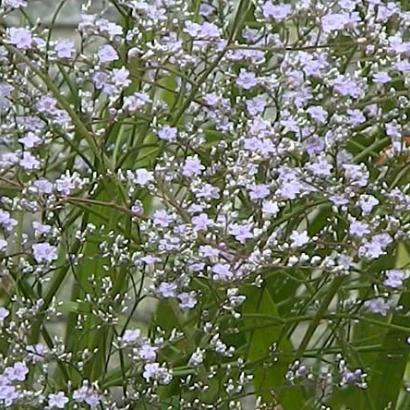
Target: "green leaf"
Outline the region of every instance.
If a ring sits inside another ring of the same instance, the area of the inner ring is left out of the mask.
[[[253,317],[245,320],[246,326],[254,326],[255,328],[249,335],[248,353],[247,358],[249,362],[256,362],[254,370],[254,389],[260,393],[265,403],[275,403],[275,401],[283,405],[287,409],[295,409],[302,408],[304,401],[302,393],[298,388],[290,388],[290,386],[285,386],[286,382],[285,375],[288,368],[289,362],[281,356],[275,362],[269,355],[276,343],[281,339],[281,341],[275,349],[276,352],[293,352],[293,348],[291,342],[286,338],[281,338],[281,329],[276,323],[266,327],[260,325],[266,324],[266,320]],[[278,309],[267,285],[262,289],[251,288],[246,293],[247,299],[244,305],[244,315],[246,319],[246,313],[255,313],[267,315],[278,318],[278,323],[283,320],[278,313]]]
[[[403,381],[409,357],[410,350],[410,346],[406,339],[410,336],[407,332],[395,329],[390,329],[385,336],[382,346],[382,352],[378,355],[377,360],[372,369],[372,376],[369,382],[369,392],[377,405],[377,409],[383,409],[387,408],[392,409],[396,408],[400,394],[403,390]],[[395,325],[404,326],[408,326],[408,316],[406,315],[410,310],[410,291],[404,291],[399,299],[399,303],[403,308],[391,316],[390,323]],[[409,251],[408,245],[400,244],[399,247],[397,265],[402,266],[410,261]],[[361,408],[365,410],[366,406]]]

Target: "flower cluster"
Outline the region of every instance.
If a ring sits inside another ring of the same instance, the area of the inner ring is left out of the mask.
[[[107,0],[108,9],[94,10],[85,0],[74,40],[57,38],[54,28],[28,20],[30,0],[4,0],[0,7],[0,268],[2,285],[0,293],[0,406],[22,408],[153,408],[238,409],[280,405],[289,409],[307,406],[343,406],[349,392],[360,396],[366,388],[378,392],[383,359],[371,360],[366,354],[408,355],[406,318],[410,310],[407,288],[410,234],[409,126],[410,46],[410,14],[396,2],[349,0],[251,1]],[[392,406],[404,395],[378,397],[377,406]],[[9,15],[20,14],[24,23],[13,27]]]

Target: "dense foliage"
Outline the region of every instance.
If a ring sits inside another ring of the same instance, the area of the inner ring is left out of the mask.
[[[83,1],[82,19],[72,39],[55,37],[54,25],[67,1],[60,1],[50,24],[30,18],[30,0],[1,0],[0,17],[0,408],[31,409],[336,409],[373,410],[410,408],[406,380],[409,376],[410,328],[409,249],[410,237],[409,130],[410,68],[410,14],[402,3],[377,0],[298,0],[291,2],[247,0],[107,0],[99,10],[92,1]]]

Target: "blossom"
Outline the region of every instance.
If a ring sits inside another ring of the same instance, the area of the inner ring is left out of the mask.
[[[375,197],[371,195],[367,195],[365,194],[360,196],[359,205],[361,209],[364,214],[368,214],[372,212],[373,208],[379,204],[379,200]]]
[[[307,165],[307,169],[308,169],[315,175],[319,177],[324,177],[329,176],[331,175],[331,171],[333,167],[328,161],[327,159],[322,156],[318,158],[316,162],[311,163]]]
[[[51,194],[52,190],[53,187],[51,183],[44,178],[41,178],[33,182],[33,185],[38,189],[39,193],[44,194]]]
[[[9,310],[3,307],[0,307],[0,323],[4,323],[2,322],[8,317],[10,313]]]
[[[251,115],[254,115],[262,113],[265,109],[266,105],[266,101],[265,100],[262,96],[258,96],[253,98],[246,101],[246,107],[248,111]]]
[[[156,360],[157,355],[156,351],[159,349],[157,347],[153,346],[148,343],[143,343],[141,347],[138,350],[138,356],[143,360],[148,362],[152,362]]]
[[[197,156],[191,157],[193,156],[188,156],[190,157],[187,157],[183,166],[182,174],[187,177],[191,178],[195,176],[199,176],[204,169],[204,167],[201,163],[201,162]]]
[[[207,183],[197,189],[196,193],[196,197],[199,198],[203,198],[209,200],[213,199],[217,199],[220,197],[219,190],[217,187],[213,186]]]
[[[28,368],[24,362],[16,362],[12,367],[8,367],[6,368],[4,373],[8,379],[8,380],[13,381],[22,381],[26,380],[27,374],[29,373],[29,369]]]
[[[47,346],[41,343],[39,343],[35,345],[28,345],[26,349],[28,353],[29,351],[28,357],[31,361],[35,363],[40,362],[45,359],[46,355],[50,352]]]
[[[19,142],[23,144],[25,148],[29,149],[34,147],[42,143],[42,139],[37,135],[35,133],[29,132],[23,137],[19,138]]]
[[[64,393],[64,392],[61,391],[55,394],[49,394],[48,397],[48,405],[52,408],[64,409],[66,404],[70,401],[69,400]]]
[[[171,142],[176,140],[177,136],[177,130],[175,127],[165,126],[161,128],[157,133],[158,138],[162,139],[163,140]]]
[[[27,0],[4,0],[3,4],[5,5],[3,6],[8,6],[14,8],[18,8],[22,7],[22,8],[27,6]]]
[[[276,216],[277,215],[279,211],[279,207],[277,203],[278,202],[270,201],[264,201],[262,206],[262,210],[265,214],[270,215]]]
[[[33,45],[33,37],[31,31],[25,28],[20,28],[12,27],[8,29],[9,41],[10,39],[11,44],[15,45],[18,49],[22,49],[25,50],[31,48]]]
[[[102,63],[109,63],[118,60],[119,56],[115,49],[110,45],[104,45],[99,49],[98,53],[99,61]]]
[[[355,80],[343,75],[338,75],[331,83],[335,91],[344,96],[355,98],[359,98],[363,92],[362,86]]]
[[[10,407],[13,403],[15,401],[21,396],[21,393],[17,391],[16,387],[6,384],[2,384],[4,385],[0,385],[0,401],[3,401],[6,407]]]
[[[257,200],[264,199],[268,196],[270,192],[270,188],[269,185],[265,184],[252,184],[252,185],[248,187],[249,191],[249,195],[252,200]]]
[[[358,221],[354,219],[350,222],[349,232],[351,235],[356,236],[360,238],[369,234],[370,232],[369,225],[365,222]]]
[[[381,297],[376,297],[378,298],[371,299],[365,302],[364,305],[370,312],[384,316],[386,316],[388,312],[392,309],[393,305],[393,301],[391,300],[385,300],[385,299]]]
[[[207,22],[205,22],[200,25],[200,35],[202,38],[211,39],[219,38],[220,35],[218,27],[215,24]]]
[[[405,271],[398,269],[390,269],[392,270],[387,270],[385,273],[386,278],[383,283],[385,286],[396,289],[401,288],[403,285],[403,281],[408,278],[408,273]]]
[[[249,239],[253,238],[253,235],[251,231],[252,227],[251,224],[231,224],[229,227],[229,233],[235,237],[235,239],[244,244],[246,240]]]
[[[76,401],[85,403],[89,405],[90,406],[95,406],[99,404],[100,402],[100,397],[98,393],[92,388],[87,386],[88,385],[85,385],[80,388],[74,391],[73,394],[73,399]]]
[[[127,87],[131,84],[131,80],[129,78],[129,71],[124,67],[123,67],[119,69],[113,69],[111,78],[114,85],[120,88],[120,89],[123,88]]]
[[[127,344],[131,344],[135,343],[139,339],[141,335],[141,331],[138,329],[130,330],[132,329],[126,329],[121,339],[122,342]]]
[[[46,242],[42,243],[33,244],[32,246],[34,259],[39,263],[50,263],[55,260],[56,260],[58,256],[57,253],[57,247],[53,246]]]
[[[177,285],[176,283],[172,282],[161,282],[158,288],[158,294],[163,298],[169,298],[176,297]]]
[[[75,46],[73,41],[65,39],[64,40],[60,40],[56,43],[54,48],[56,52],[58,58],[61,58],[68,59],[72,58],[75,50]]]
[[[214,248],[209,245],[201,245],[199,248],[199,252],[201,256],[206,257],[217,257],[220,253],[220,251],[219,250]]]
[[[209,218],[207,214],[203,213],[200,213],[202,214],[193,217],[192,219],[192,223],[194,227],[194,230],[197,231],[207,230],[208,228],[209,227],[213,225],[213,221]]]
[[[307,231],[299,232],[294,230],[290,236],[291,242],[292,240],[291,247],[294,248],[298,248],[302,247],[308,243],[309,243],[310,239],[309,234],[308,236]]]
[[[231,270],[230,266],[226,264],[221,263],[217,263],[212,267],[212,271],[214,274],[213,278],[216,280],[220,280],[225,281],[233,279],[234,275],[234,274]]]
[[[292,10],[291,6],[287,4],[275,5],[270,1],[267,1],[267,2],[263,4],[262,9],[263,16],[268,19],[272,19],[276,21],[281,21],[287,18],[291,12]]]
[[[10,213],[4,210],[0,209],[0,226],[1,226],[7,231],[11,231],[17,224],[18,223],[17,220],[11,217]]]
[[[164,228],[169,226],[171,223],[173,219],[172,215],[170,215],[167,211],[163,210],[159,210],[154,212],[153,218],[154,224]]]
[[[321,21],[323,30],[325,33],[329,33],[333,31],[341,30],[342,29],[348,24],[349,20],[349,15],[345,13],[332,13],[330,14],[326,14],[326,15],[322,17]]]
[[[170,372],[163,366],[162,365],[161,367],[159,363],[153,362],[155,363],[149,363],[145,364],[143,374],[144,379],[149,383],[152,379],[157,380],[162,384],[168,384],[172,381],[172,376]]]
[[[328,114],[326,110],[323,107],[319,106],[310,106],[307,110],[308,113],[310,114],[312,118],[318,122],[324,124],[328,116]]]
[[[191,309],[195,307],[197,303],[197,296],[195,291],[190,291],[192,292],[183,292],[179,294],[178,293],[178,298],[180,301],[179,305],[182,310],[187,310]]]
[[[246,71],[242,69],[236,81],[236,84],[240,87],[246,90],[249,90],[254,87],[258,84],[258,80],[255,74],[256,73]]]
[[[24,151],[23,156],[20,160],[20,164],[24,169],[28,171],[38,169],[40,166],[40,161],[33,155],[29,152],[25,152]]]
[[[387,72],[380,71],[380,72],[374,74],[373,77],[373,81],[376,83],[381,84],[385,84],[391,81],[392,80],[390,76]]]
[[[390,235],[386,233],[381,233],[383,234],[378,234],[373,236],[370,240],[365,242],[359,249],[359,255],[365,257],[369,259],[375,259],[382,255],[386,253],[385,248],[393,241]]]
[[[141,186],[146,186],[150,183],[154,181],[154,176],[152,171],[149,171],[143,168],[142,168],[135,171],[135,178],[133,178],[136,184],[140,185]]]

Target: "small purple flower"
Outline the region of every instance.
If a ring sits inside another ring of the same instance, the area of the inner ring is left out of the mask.
[[[200,36],[203,38],[208,39],[212,39],[219,38],[220,36],[219,30],[217,26],[215,24],[207,22],[204,22],[200,27]]]
[[[2,322],[8,317],[10,313],[9,310],[3,307],[0,307],[0,323],[4,323]]]
[[[394,289],[398,289],[402,287],[403,285],[403,281],[407,279],[409,274],[405,271],[398,269],[390,269],[392,270],[387,270],[385,273],[386,278],[383,283],[386,286]]]
[[[185,177],[189,177],[190,178],[197,176],[199,176],[204,169],[204,167],[201,163],[197,156],[191,157],[193,156],[188,156],[190,157],[187,157],[183,166],[182,173]]]
[[[255,74],[256,73],[245,71],[247,70],[241,70],[241,71],[236,81],[237,85],[245,90],[249,90],[254,87],[258,84],[258,79]]]
[[[31,48],[33,44],[33,39],[31,31],[27,29],[23,28],[10,27],[8,30],[9,39],[11,44],[15,45],[18,49],[23,49],[23,50]]]
[[[218,263],[212,267],[212,271],[215,275],[212,277],[216,280],[227,281],[233,279],[234,275],[234,274],[231,270],[229,265],[227,264]]]
[[[154,225],[156,225],[164,228],[169,226],[173,220],[173,218],[167,211],[163,210],[157,210],[159,211],[155,211],[153,215],[153,219]]]
[[[310,238],[307,233],[307,231],[299,232],[294,230],[290,236],[291,242],[292,240],[291,247],[294,248],[299,248],[304,246],[309,243],[310,239]]]
[[[159,349],[157,347],[153,346],[148,343],[144,343],[138,350],[138,356],[143,360],[147,362],[152,362],[156,360],[157,353],[155,352]]]
[[[31,361],[35,363],[40,362],[45,359],[46,355],[50,352],[47,346],[41,343],[39,343],[35,345],[31,345],[27,346],[28,357]]]
[[[65,39],[63,40],[59,40],[54,47],[58,58],[67,59],[68,59],[72,58],[75,50],[75,46],[73,41]]]
[[[114,85],[120,88],[124,88],[127,87],[131,84],[131,80],[129,78],[129,71],[124,67],[123,67],[119,69],[113,69],[112,72],[112,81]]]
[[[100,397],[96,391],[92,388],[85,385],[78,389],[74,391],[73,396],[74,401],[83,402],[89,405],[90,406],[94,406],[98,405],[100,401]]]
[[[285,19],[291,14],[292,10],[291,6],[287,4],[275,5],[273,5],[271,1],[267,1],[262,7],[262,12],[263,16],[267,19],[272,19],[276,21],[281,21]]]
[[[190,291],[192,292],[183,292],[178,295],[178,298],[180,301],[179,305],[182,310],[187,310],[192,309],[196,306],[197,302],[196,292],[194,291]]]
[[[167,125],[163,127],[157,132],[158,139],[159,138],[163,140],[171,142],[176,140],[177,136],[177,130],[175,127],[171,127]]]
[[[212,226],[214,222],[209,218],[207,214],[203,213],[201,213],[201,214],[192,218],[192,223],[194,226],[194,230],[197,231],[201,231],[209,229],[207,228],[211,226]]]
[[[66,404],[70,401],[69,400],[65,395],[64,392],[61,391],[55,394],[49,394],[48,399],[48,404],[50,408],[53,408],[64,409]]]
[[[124,333],[122,337],[121,336],[121,341],[126,344],[132,344],[136,342],[141,336],[141,332],[139,329],[135,329],[133,330],[127,329]]]
[[[41,144],[43,140],[37,135],[35,133],[31,132],[29,132],[23,137],[19,138],[18,142],[19,141],[22,145],[23,144],[26,149],[29,149]]]
[[[58,256],[57,253],[57,247],[53,246],[46,242],[42,243],[38,243],[32,245],[34,259],[39,263],[50,263],[55,260],[56,260]]]
[[[213,186],[209,184],[205,184],[199,188],[196,192],[196,197],[198,198],[202,198],[210,200],[213,199],[218,199],[220,196],[219,192],[219,188]]]
[[[389,74],[386,72],[381,71],[373,75],[373,81],[378,84],[384,84],[388,83],[392,80]]]
[[[2,226],[5,230],[9,232],[10,231],[18,224],[17,220],[11,217],[10,213],[1,209],[0,210],[0,226]]]
[[[349,233],[353,236],[357,236],[355,237],[361,238],[369,234],[370,232],[369,226],[366,222],[362,222],[354,219],[350,222]]]
[[[3,401],[6,407],[10,407],[13,403],[15,401],[21,396],[21,392],[20,394],[15,387],[7,384],[3,385],[0,385],[0,401]]]
[[[27,6],[27,0],[4,0],[3,2],[4,6],[8,6],[12,8],[22,8]]]
[[[307,165],[307,169],[308,169],[315,175],[319,177],[326,177],[331,175],[331,171],[333,167],[328,161],[325,157],[321,157],[315,162]]]
[[[329,33],[333,31],[341,30],[342,29],[348,24],[349,20],[349,15],[344,13],[335,13],[331,14],[328,14],[322,17],[321,22],[323,30],[325,33]]]
[[[40,161],[33,155],[29,152],[25,151],[27,152],[24,152],[22,158],[20,159],[20,163],[21,167],[27,171],[35,170],[39,168],[40,166]]]
[[[119,56],[115,49],[110,45],[104,45],[99,49],[98,53],[99,61],[102,63],[109,63],[118,60]]]
[[[322,124],[326,122],[328,115],[327,111],[320,106],[310,106],[307,110],[307,111],[313,119]]]
[[[389,311],[391,310],[394,305],[393,301],[389,299],[387,301],[383,298],[382,297],[378,297],[373,299],[372,299],[365,302],[364,305],[366,309],[375,314],[379,314],[383,316],[386,316]]]
[[[256,115],[261,113],[265,110],[266,104],[265,100],[262,96],[258,96],[253,98],[246,101],[246,107],[248,111],[251,115]]]
[[[276,216],[277,215],[279,211],[279,207],[277,203],[278,202],[270,201],[264,201],[263,203],[262,210],[265,214],[270,215]]]
[[[135,178],[133,178],[136,184],[140,185],[141,186],[147,186],[149,183],[154,182],[154,175],[152,171],[149,171],[143,168],[142,168],[135,171]]]
[[[379,204],[379,200],[373,196],[371,195],[360,195],[359,205],[361,209],[364,214],[368,214],[372,212],[373,208]]]
[[[264,199],[269,195],[270,191],[270,186],[265,184],[254,184],[248,187],[249,191],[249,195],[250,197],[253,201],[257,200]]]
[[[33,182],[33,186],[37,189],[39,193],[44,194],[51,194],[53,187],[51,183],[47,180],[43,178],[41,178]]]
[[[176,283],[172,282],[161,282],[158,288],[158,294],[163,298],[171,298],[176,297],[177,288],[178,288]]]
[[[230,234],[234,236],[236,240],[243,244],[248,239],[254,238],[253,237],[253,233],[252,235],[251,228],[252,228],[251,224],[231,224],[228,230]]]
[[[17,362],[11,367],[6,368],[4,373],[8,379],[8,380],[13,381],[24,381],[29,371],[25,363],[21,362]]]

